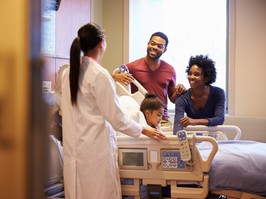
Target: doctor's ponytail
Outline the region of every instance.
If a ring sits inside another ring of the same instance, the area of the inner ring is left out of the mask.
[[[78,36],[77,38],[75,38],[71,46],[70,51],[70,73],[69,77],[70,85],[71,99],[72,105],[75,105],[77,101],[77,95],[79,88],[79,80],[80,62],[80,50],[81,52],[80,45],[80,40]]]
[[[77,102],[77,97],[79,88],[79,84],[80,62],[80,55],[82,50],[84,54],[85,54],[91,50],[93,50],[97,45],[99,43],[105,38],[104,31],[98,24],[92,23],[88,23],[80,28],[78,31],[78,35],[79,36],[74,39],[70,49],[70,72],[69,79],[70,83],[71,101],[74,106]]]

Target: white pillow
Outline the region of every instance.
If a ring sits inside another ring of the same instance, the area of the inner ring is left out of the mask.
[[[146,121],[144,116],[143,113],[139,110],[140,106],[139,105],[132,97],[128,96],[120,96],[119,98],[120,104],[124,113],[130,118],[137,122],[138,123],[142,125],[146,125]]]

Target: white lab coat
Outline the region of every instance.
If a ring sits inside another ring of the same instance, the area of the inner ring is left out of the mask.
[[[121,110],[115,88],[115,83],[108,71],[91,58],[83,57],[81,67],[79,82],[79,89],[76,107],[72,105],[70,100],[69,77],[69,69],[62,79],[62,112],[64,160],[65,199],[117,199],[121,198],[121,191],[117,157],[117,147],[116,130],[134,137],[139,137],[141,134],[142,127],[137,123],[125,116]]]

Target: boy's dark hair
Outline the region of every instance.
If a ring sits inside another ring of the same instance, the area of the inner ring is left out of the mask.
[[[156,97],[156,94],[152,93],[146,93],[145,98],[142,102],[140,106],[140,111],[144,113],[147,110],[156,110],[160,108],[164,108],[164,106],[162,102]]]

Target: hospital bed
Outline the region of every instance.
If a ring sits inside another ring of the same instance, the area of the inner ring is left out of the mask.
[[[49,166],[46,171],[44,171],[47,175],[44,184],[44,190],[43,188],[44,194],[44,198],[64,198],[64,188],[63,167],[63,148],[60,141],[53,136],[54,135],[49,135],[48,155],[49,155]]]
[[[192,156],[191,161],[185,162],[180,159],[180,150],[176,135],[172,135],[172,127],[162,127],[162,132],[166,135],[168,139],[159,143],[142,136],[137,139],[122,135],[118,136],[119,164],[122,187],[122,192],[124,196],[132,196],[137,199],[143,197],[141,187],[148,186],[148,195],[153,192],[156,196],[147,196],[150,198],[161,198],[160,187],[170,187],[170,194],[169,198],[206,198],[210,192],[231,198],[254,199],[266,198],[266,143],[244,140],[240,140],[242,134],[239,127],[232,125],[220,125],[215,127],[199,126],[190,126],[184,129],[188,132],[189,144]],[[139,90],[136,94],[131,94],[127,88],[116,82],[118,96],[123,96],[138,97],[136,102],[140,103],[144,97],[143,92]],[[233,133],[233,139],[229,140],[227,134]],[[170,159],[177,162],[174,167],[171,163]]]

